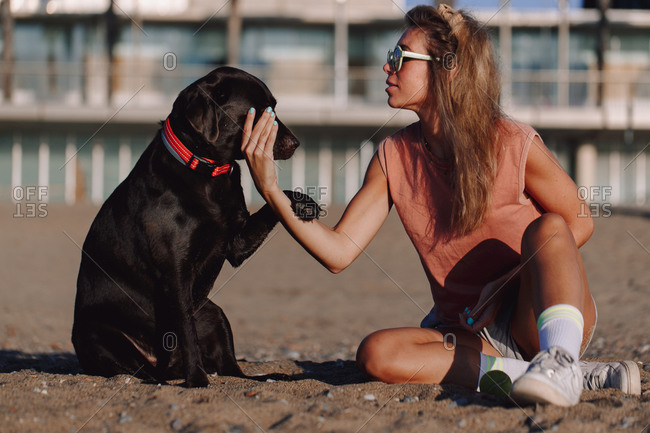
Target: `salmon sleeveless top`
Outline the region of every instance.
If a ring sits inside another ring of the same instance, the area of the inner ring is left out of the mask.
[[[530,126],[504,119],[499,132],[499,145],[498,166],[491,204],[483,224],[475,231],[463,236],[452,235],[450,228],[451,214],[450,165],[439,162],[427,148],[418,121],[382,141],[377,151],[380,164],[387,179],[390,196],[408,235],[417,251],[431,287],[434,304],[433,312],[441,322],[450,325],[458,325],[460,313],[467,307],[473,308],[485,284],[502,276],[520,263],[521,243],[524,231],[530,223],[542,214],[525,192],[525,167],[529,148],[537,132]]]

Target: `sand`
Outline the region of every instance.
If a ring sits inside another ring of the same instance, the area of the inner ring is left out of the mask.
[[[40,218],[17,218],[14,204],[1,204],[0,217],[0,432],[256,432],[327,432],[540,431],[601,432],[621,429],[636,433],[650,431],[650,314],[650,218],[625,213],[596,219],[596,232],[582,250],[591,288],[599,308],[599,323],[591,346],[585,356],[589,359],[632,359],[642,367],[642,397],[629,397],[615,391],[584,392],[580,404],[570,409],[548,406],[518,407],[508,400],[449,386],[407,384],[391,385],[366,380],[354,364],[355,349],[366,334],[381,328],[417,325],[432,303],[420,262],[394,212],[366,252],[349,268],[337,276],[327,272],[295,243],[279,225],[259,251],[238,269],[225,267],[215,284],[211,298],[224,309],[232,324],[237,356],[246,374],[285,373],[286,380],[266,381],[212,376],[209,389],[186,389],[178,386],[149,384],[128,376],[105,378],[84,375],[79,368],[70,339],[76,279],[83,240],[98,208],[91,206],[46,205],[47,216]],[[341,212],[334,208],[327,219],[333,224]]]

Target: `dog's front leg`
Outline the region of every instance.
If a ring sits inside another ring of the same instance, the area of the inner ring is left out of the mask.
[[[266,204],[252,215],[248,216],[241,230],[235,236],[230,246],[227,258],[230,264],[234,267],[238,266],[255,252],[278,221],[271,208],[268,204]],[[299,192],[289,191],[285,190],[284,193],[290,198],[293,211],[300,219],[307,220],[317,219],[321,212],[320,206],[308,196]]]
[[[227,258],[228,262],[234,267],[238,266],[255,252],[259,247],[278,221],[269,205],[266,204],[253,214],[247,217],[242,228],[234,237],[229,247]]]
[[[178,347],[181,353],[185,382],[182,386],[191,387],[206,387],[210,383],[203,367],[194,315],[194,306],[192,298],[191,277],[185,278],[177,276],[169,278],[164,285],[164,297],[167,301],[168,323],[170,330],[163,333],[163,338],[160,342],[160,346],[165,350],[170,350],[169,343],[170,338],[169,331],[177,338]]]

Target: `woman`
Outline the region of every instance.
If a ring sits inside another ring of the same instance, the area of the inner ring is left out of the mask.
[[[444,5],[437,9],[418,5],[406,15],[407,27],[384,67],[389,106],[414,111],[420,120],[385,139],[370,162],[363,185],[332,229],[317,221],[303,222],[294,216],[288,199],[279,188],[271,155],[277,129],[270,108],[262,115],[253,129],[254,109],[247,115],[242,146],[257,188],[295,239],[331,272],[338,273],[355,260],[381,227],[393,204],[418,252],[430,282],[435,306],[419,328],[385,329],[365,337],[356,354],[359,367],[373,378],[390,383],[453,383],[475,389],[483,375],[490,370],[503,370],[514,382],[511,395],[520,402],[548,402],[567,407],[578,403],[582,388],[616,387],[628,393],[640,393],[639,368],[632,362],[602,364],[577,362],[592,336],[597,319],[578,248],[590,238],[594,227],[590,218],[579,218],[582,203],[576,187],[531,127],[505,118],[499,107],[499,78],[487,32],[473,17]]]

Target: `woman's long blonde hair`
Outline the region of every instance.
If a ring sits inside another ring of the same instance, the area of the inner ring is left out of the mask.
[[[428,6],[418,6],[410,10],[405,17],[407,27],[420,29],[424,33],[429,56],[442,58],[439,62],[429,62],[429,85],[431,100],[437,110],[443,137],[451,145],[453,156],[451,229],[455,235],[465,235],[477,229],[485,219],[490,203],[497,170],[497,129],[503,114],[499,105],[500,79],[489,36],[483,25],[464,11],[456,11],[444,4],[438,9]]]

